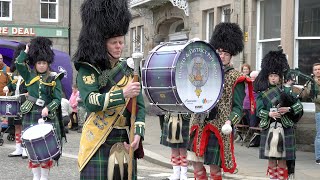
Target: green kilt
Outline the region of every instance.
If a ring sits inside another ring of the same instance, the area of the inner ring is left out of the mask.
[[[161,134],[160,140],[160,144],[161,144],[168,147],[175,148],[187,148],[188,143],[189,139],[189,126],[190,118],[189,116],[187,117],[183,115],[182,126],[182,133],[183,143],[171,143],[167,141],[167,138],[169,134],[169,129],[168,124],[169,120],[168,116],[165,116],[165,120],[163,124],[163,128]]]
[[[205,152],[203,157],[204,159],[204,164],[209,165],[216,165],[221,167],[221,163],[220,150],[220,146],[218,140],[216,136],[213,132],[210,132],[209,135],[207,147],[205,148]],[[191,131],[190,140],[188,146],[188,151],[194,152],[193,148],[193,144],[195,136],[195,132],[197,131],[193,131],[192,133]]]
[[[119,142],[129,142],[127,131],[124,129],[113,129],[107,138],[107,139],[104,144],[101,145],[97,151],[89,161],[83,169],[80,174],[80,179],[83,180],[108,180],[108,162],[110,151],[113,145]],[[137,162],[135,158],[134,157],[133,164],[133,173],[132,171],[133,176],[132,178],[133,180],[137,180]],[[119,169],[115,165],[113,180],[121,180],[120,173]],[[128,179],[127,176],[128,176],[127,171],[128,173],[127,165],[125,165],[124,175],[124,179]]]
[[[296,145],[294,129],[295,128],[292,127],[288,128],[283,128],[284,132],[285,145],[286,157],[284,158],[273,158],[271,159],[284,160],[295,160],[296,158]],[[261,134],[260,143],[259,154],[259,158],[262,159],[269,159],[269,157],[265,156],[265,146],[267,142],[267,136],[269,129],[269,128],[267,129],[262,131]]]

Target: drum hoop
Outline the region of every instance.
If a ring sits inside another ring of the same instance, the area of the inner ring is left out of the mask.
[[[45,138],[42,137],[49,137],[47,136],[51,133],[55,133],[56,135],[55,130],[55,129],[53,125],[51,124],[53,123],[43,123],[46,125],[51,125],[52,127],[48,133],[43,136],[32,139],[28,138],[28,139],[24,137],[24,133],[28,130],[32,128],[43,124],[40,124],[32,125],[26,128],[22,133],[22,134],[21,138],[27,141],[38,141]]]
[[[148,68],[152,59],[158,50],[169,44],[172,45],[170,44],[181,46],[181,47],[178,51],[177,49],[169,51],[160,51],[161,53],[164,52],[175,52],[175,55],[172,62],[171,67],[167,67],[167,68],[171,68],[170,75],[171,73],[170,81],[171,87],[177,87],[176,80],[176,73],[175,75],[176,70],[176,66],[178,62],[180,56],[184,49],[189,45],[195,43],[199,43],[207,45],[210,49],[212,49],[215,56],[215,62],[217,62],[218,63],[220,67],[218,67],[220,72],[221,72],[220,77],[221,75],[221,84],[219,88],[219,93],[218,93],[214,103],[212,104],[210,108],[204,111],[204,112],[208,112],[215,107],[221,98],[223,94],[224,80],[224,74],[223,65],[219,55],[217,53],[212,45],[205,41],[197,40],[193,40],[195,41],[190,41],[184,42],[184,43],[183,47],[180,41],[179,43],[173,42],[168,42],[158,45],[151,51],[149,53],[148,59],[146,60],[144,65],[143,72],[144,77],[142,80],[142,86],[145,90],[144,91],[150,103],[150,104],[155,105],[160,109],[166,111],[168,111],[167,109],[162,108],[162,106],[158,105],[155,102],[152,96],[151,96],[149,88],[148,89],[147,74]],[[177,88],[172,88],[172,92],[175,99],[177,103],[175,103],[187,112],[179,112],[182,113],[193,113],[182,101],[178,92]],[[170,109],[169,112],[177,112],[175,111],[170,111]]]

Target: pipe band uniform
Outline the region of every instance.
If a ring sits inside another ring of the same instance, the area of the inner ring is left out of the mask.
[[[139,82],[132,82],[134,75],[134,71],[125,60],[120,60],[124,45],[124,37],[127,33],[131,17],[127,0],[84,0],[81,6],[81,15],[82,25],[78,41],[78,47],[73,58],[75,67],[78,72],[76,81],[83,104],[91,114],[89,114],[82,128],[78,158],[78,165],[80,173],[80,179],[88,180],[99,179],[137,179],[137,159],[142,158],[144,154],[142,144],[144,138],[145,126],[145,110],[144,103]],[[134,133],[134,139],[131,143],[132,149],[135,150],[133,158],[130,158],[129,137],[129,131]],[[132,176],[128,177],[129,169],[130,162],[132,162]],[[130,118],[134,121],[132,126]],[[133,102],[136,97],[136,103]],[[135,117],[131,116],[136,113]]]
[[[239,72],[234,69],[230,63],[232,56],[235,56],[243,50],[243,32],[237,24],[233,23],[220,23],[215,28],[210,40],[210,44],[215,48],[223,65],[224,79],[224,83],[222,96],[214,108],[208,113],[197,113],[192,116],[190,121],[190,138],[188,146],[188,160],[193,162],[194,172],[195,179],[206,179],[207,177],[204,165],[210,165],[210,179],[222,179],[221,168],[225,172],[233,173],[236,169],[236,160],[234,154],[233,135],[230,130],[230,127],[240,122],[243,110],[243,102],[245,95],[245,84],[247,83],[251,91],[253,87],[250,79],[244,76]],[[253,100],[253,95],[251,92],[251,100]]]
[[[260,127],[262,127],[259,154],[260,159],[268,159],[268,166],[267,173],[270,178],[281,179],[288,179],[288,169],[286,163],[289,159],[291,161],[296,159],[295,134],[294,124],[299,120],[292,117],[301,118],[303,111],[303,106],[292,90],[291,86],[284,85],[284,78],[289,71],[289,66],[285,55],[282,49],[278,51],[271,51],[262,59],[261,70],[254,83],[254,87],[258,95],[256,102],[257,106],[256,110],[256,114],[260,119]]]

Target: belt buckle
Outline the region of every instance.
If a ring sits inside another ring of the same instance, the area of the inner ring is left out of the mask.
[[[45,101],[41,99],[37,99],[35,104],[39,106],[43,107],[45,103]]]

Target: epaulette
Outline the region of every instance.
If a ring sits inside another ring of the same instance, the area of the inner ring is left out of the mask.
[[[86,62],[76,62],[74,63],[76,70],[79,70],[80,67],[83,67],[92,69],[98,73],[100,75],[101,74],[101,70],[100,70],[91,64]]]

